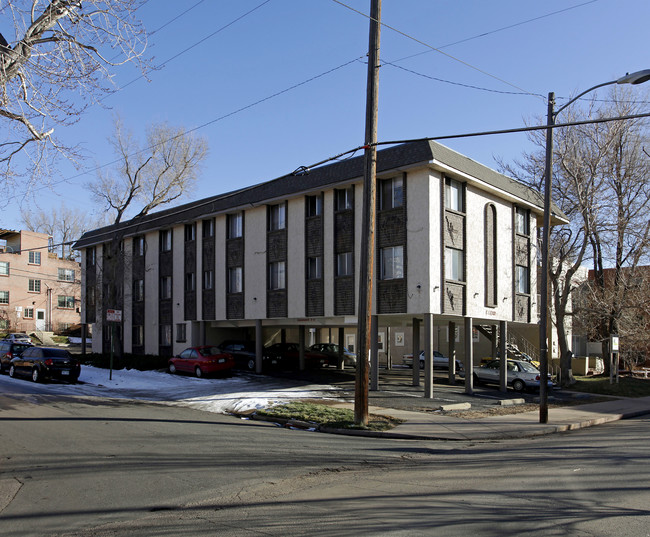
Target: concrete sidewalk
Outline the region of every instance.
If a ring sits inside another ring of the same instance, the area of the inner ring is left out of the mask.
[[[643,415],[650,414],[650,397],[642,398],[622,398],[609,401],[549,409],[548,424],[539,424],[539,411],[472,419],[466,419],[428,412],[417,412],[380,407],[370,407],[368,412],[399,418],[406,421],[389,431],[380,432],[345,430],[327,430],[332,433],[408,439],[451,440],[491,440],[532,437],[577,429]],[[340,403],[339,407],[350,407],[350,403]]]

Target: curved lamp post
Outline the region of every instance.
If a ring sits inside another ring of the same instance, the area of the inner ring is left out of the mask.
[[[540,423],[548,423],[548,408],[547,385],[545,381],[548,376],[548,339],[547,335],[548,303],[548,272],[550,225],[550,209],[552,194],[553,140],[553,130],[557,116],[567,107],[586,94],[601,87],[616,84],[640,84],[650,80],[650,69],[629,73],[618,79],[596,85],[584,91],[570,100],[556,111],[554,110],[555,96],[552,91],[548,95],[547,129],[546,134],[546,166],[544,183],[544,206],[542,244],[542,275],[540,309],[541,314],[539,331],[540,347],[540,375],[541,379],[540,386]]]

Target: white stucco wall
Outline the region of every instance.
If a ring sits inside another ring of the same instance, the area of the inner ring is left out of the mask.
[[[266,240],[267,236],[266,225],[266,205],[247,210],[245,216],[245,318],[250,319],[266,319]]]
[[[226,319],[226,314],[227,273],[225,257],[226,247],[225,246],[227,215],[220,215],[215,218],[215,265],[214,269],[215,305],[215,319]],[[244,216],[244,232],[246,232],[248,225],[246,216]]]

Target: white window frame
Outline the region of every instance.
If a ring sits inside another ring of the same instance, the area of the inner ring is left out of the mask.
[[[6,261],[0,261],[0,276],[9,276],[10,274],[10,262]]]
[[[75,281],[75,269],[58,268],[58,281],[73,282]]]
[[[449,247],[445,247],[445,280],[464,281],[465,276],[464,273],[464,250]]]
[[[516,265],[516,292],[519,294],[530,294],[530,268],[526,266]]]
[[[464,195],[463,183],[447,177],[445,180],[445,207],[448,209],[459,212],[464,212],[464,208],[465,204]]]
[[[10,301],[10,296],[9,291],[0,290],[0,304],[8,305]]]
[[[383,247],[380,251],[380,268],[381,272],[380,277],[381,280],[385,280],[404,279],[404,247],[402,246]]]
[[[28,254],[28,264],[33,265],[41,265],[41,252],[37,251],[29,251]]]
[[[530,232],[530,221],[528,211],[520,207],[515,207],[515,227],[516,233],[522,235],[529,236]]]
[[[32,293],[40,293],[41,291],[41,280],[39,279],[29,279],[28,282],[28,291]]]
[[[75,300],[74,296],[64,295],[58,295],[57,299],[57,307],[60,309],[74,309]]]

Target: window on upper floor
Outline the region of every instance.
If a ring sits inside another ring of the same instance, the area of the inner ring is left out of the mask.
[[[309,257],[307,260],[307,280],[322,279],[322,257],[319,256],[315,257]]]
[[[28,282],[28,290],[31,292],[40,293],[41,291],[41,280],[39,279],[29,279]]]
[[[446,177],[445,182],[445,208],[460,212],[464,212],[464,194],[463,183]]]
[[[320,216],[322,213],[322,205],[323,201],[321,195],[315,195],[311,196],[306,196],[306,216],[309,217]]]
[[[211,270],[207,270],[203,272],[203,288],[204,290],[208,290],[213,289],[214,285],[214,272]]]
[[[403,179],[399,177],[397,178],[388,179],[380,181],[380,190],[379,194],[380,200],[380,209],[383,210],[391,209],[403,206],[404,201],[403,198]]]
[[[385,280],[400,279],[404,277],[403,246],[395,246],[380,249],[380,279]]]
[[[41,263],[41,252],[37,251],[29,251],[28,254],[28,262],[29,264],[40,265]]]
[[[87,264],[90,266],[94,266],[96,263],[96,251],[95,247],[91,247],[86,249],[87,260]]]
[[[1,261],[3,262],[0,262],[0,276],[9,276],[10,274],[10,263],[5,261]]]
[[[160,278],[160,299],[172,299],[172,280],[171,276],[164,276]]]
[[[132,344],[135,346],[142,346],[144,343],[144,331],[142,325],[132,325]]]
[[[243,290],[243,274],[242,267],[230,267],[228,270],[228,293],[241,293]]]
[[[67,309],[73,309],[74,307],[74,296],[69,296],[59,295],[58,298],[58,308]]]
[[[133,256],[145,256],[145,238],[142,236],[138,236],[133,238]]]
[[[240,213],[231,214],[227,215],[227,238],[232,239],[241,238],[243,234],[243,213],[239,212]]]
[[[195,272],[185,273],[185,292],[194,292],[196,284],[195,279]]]
[[[269,264],[269,279],[268,286],[270,290],[276,290],[285,289],[286,284],[285,275],[285,261],[280,261],[278,262],[274,262]]]
[[[136,302],[142,302],[144,299],[144,279],[137,279],[133,281],[133,300]]]
[[[530,234],[529,213],[527,210],[516,206],[515,213],[515,227],[516,233],[528,236]]]
[[[211,219],[206,219],[202,221],[202,237],[204,238],[213,237],[214,235],[214,227],[215,223],[214,218],[209,218]]]
[[[169,229],[165,230],[160,230],[160,248],[161,252],[168,252],[172,250],[172,230]]]
[[[529,267],[522,266],[520,265],[516,265],[516,292],[522,294],[530,294],[530,272]]]
[[[269,206],[269,211],[268,230],[271,231],[281,230],[286,228],[286,207],[285,203],[280,203],[280,204]]]
[[[73,269],[58,268],[58,281],[74,282],[75,280],[75,270]]]
[[[196,226],[195,222],[190,224],[186,224],[184,229],[185,235],[185,240],[186,242],[193,241],[196,239]]]
[[[455,248],[447,247],[445,249],[445,277],[447,280],[464,281],[464,251]]]
[[[335,190],[335,210],[338,211],[349,210],[353,208],[353,187],[347,187],[349,188]]]
[[[9,291],[0,291],[0,304],[5,304],[5,305],[9,304]]]
[[[349,276],[353,275],[353,260],[354,262],[353,252],[338,253],[336,257],[337,265],[337,276]]]

